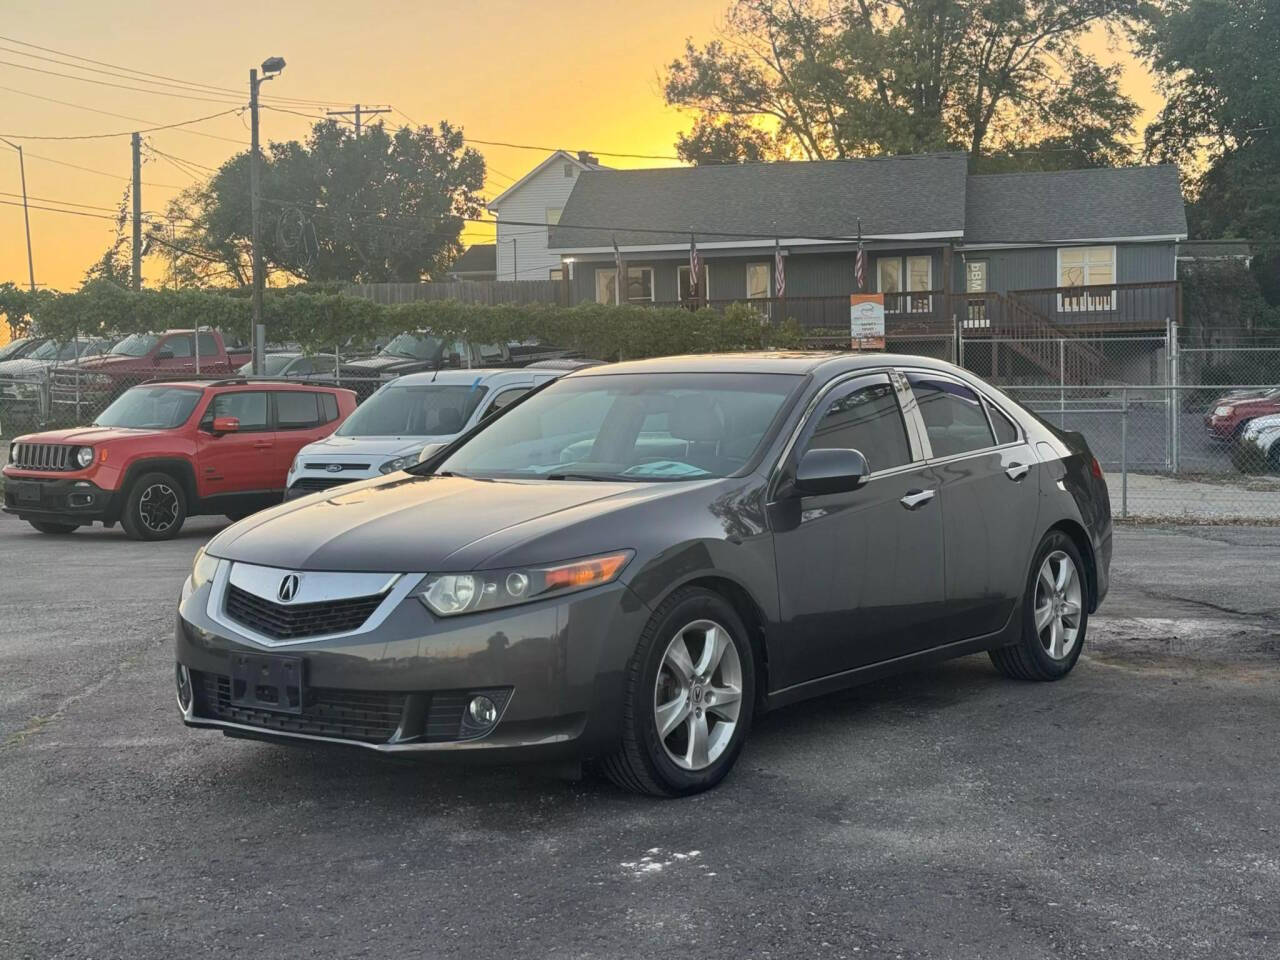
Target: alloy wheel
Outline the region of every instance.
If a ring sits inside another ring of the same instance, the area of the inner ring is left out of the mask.
[[[737,648],[726,628],[712,620],[697,620],[680,629],[668,644],[656,679],[654,695],[654,716],[659,739],[669,759],[684,770],[700,771],[714,763],[732,743],[741,710],[742,666]]]
[[[180,506],[178,495],[172,487],[164,483],[153,483],[144,489],[139,499],[138,508],[139,517],[144,527],[150,532],[156,534],[163,534],[173,527],[177,520]]]
[[[1079,573],[1071,557],[1063,551],[1057,550],[1050,553],[1043,562],[1037,577],[1034,612],[1035,629],[1045,652],[1054,660],[1065,660],[1074,649],[1079,638],[1082,612],[1082,588]]]

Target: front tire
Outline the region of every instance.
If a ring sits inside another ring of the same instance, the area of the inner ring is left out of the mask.
[[[991,660],[1000,672],[1013,679],[1048,681],[1061,679],[1071,671],[1079,657],[1085,641],[1088,623],[1089,596],[1084,564],[1075,543],[1063,531],[1053,530],[1046,535],[1035,553],[1024,595],[1022,615],[1022,637],[1017,643],[988,652]]]
[[[79,524],[66,524],[43,521],[29,520],[28,522],[34,529],[43,534],[52,535],[64,535],[69,534],[78,529]]]
[[[171,475],[156,472],[144,475],[138,478],[130,489],[121,516],[122,527],[130,539],[145,541],[169,540],[181,530],[187,514],[186,496],[181,483]]]
[[[600,762],[601,770],[617,785],[633,792],[663,797],[686,796],[715,787],[729,773],[741,750],[752,720],[755,695],[755,662],[746,629],[734,608],[719,594],[700,588],[684,588],[674,594],[657,609],[646,627],[628,667],[623,707],[623,734],[620,749]]]

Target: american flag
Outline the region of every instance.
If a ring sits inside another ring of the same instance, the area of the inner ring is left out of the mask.
[[[858,292],[865,292],[866,284],[866,274],[867,270],[865,249],[860,240],[857,250],[855,261],[855,279]]]
[[[701,275],[701,268],[700,257],[697,250],[694,236],[691,232],[690,239],[689,268],[690,273],[689,286],[689,298],[696,301],[699,297],[699,279]]]
[[[783,256],[778,239],[775,236],[775,296],[780,297],[785,296],[785,269]]]

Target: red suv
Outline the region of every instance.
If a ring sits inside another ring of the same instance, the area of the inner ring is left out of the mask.
[[[1211,439],[1226,441],[1238,439],[1248,422],[1257,417],[1280,413],[1280,387],[1253,392],[1245,391],[1228,394],[1216,400],[1205,415],[1205,425]]]
[[[282,499],[287,471],[300,448],[331,433],[357,406],[354,392],[339,387],[238,380],[144,384],[126,391],[89,426],[20,436],[10,445],[9,464],[4,467],[4,511],[18,516],[43,533],[64,534],[97,520],[110,527],[118,520],[132,539],[157,540],[174,537],[189,515],[222,514],[235,520]]]

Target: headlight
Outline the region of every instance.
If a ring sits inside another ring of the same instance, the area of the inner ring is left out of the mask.
[[[181,596],[184,601],[192,594],[211,580],[216,572],[219,559],[209,556],[202,547],[195,556],[191,573],[184,585]]]
[[[405,469],[417,462],[416,456],[410,455],[400,457],[384,462],[379,468],[380,473],[385,475],[394,472]]]
[[[76,462],[82,468],[87,468],[93,463],[94,457],[94,451],[92,447],[81,447],[77,450],[76,457]]]
[[[288,471],[289,476],[297,472],[299,468],[300,454],[293,459],[293,460]]]
[[[418,597],[431,611],[444,617],[505,607],[606,584],[616,579],[633,555],[633,551],[625,550],[590,558],[551,565],[456,574],[430,575]]]
[[[1230,415],[1233,411],[1233,407],[1228,405],[1221,405],[1216,407],[1213,415],[1221,417]]]

